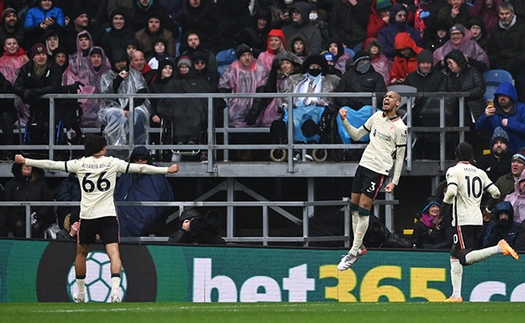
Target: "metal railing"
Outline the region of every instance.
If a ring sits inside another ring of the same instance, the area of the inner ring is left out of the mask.
[[[49,94],[41,97],[49,99],[50,105],[50,114],[49,125],[55,125],[55,106],[57,100],[95,98],[108,99],[129,98],[130,116],[129,121],[129,144],[120,146],[109,146],[108,149],[131,152],[135,146],[134,139],[133,115],[135,99],[149,99],[174,98],[179,99],[200,98],[207,99],[208,107],[208,114],[206,132],[206,143],[194,145],[153,145],[148,143],[145,147],[151,150],[161,149],[182,150],[205,150],[208,156],[207,172],[215,172],[216,152],[223,151],[223,161],[229,161],[229,150],[262,150],[281,149],[287,152],[287,156],[293,156],[293,151],[309,149],[344,150],[361,149],[365,148],[367,144],[345,144],[323,143],[307,144],[293,143],[293,122],[287,122],[287,142],[282,144],[260,144],[256,143],[234,144],[229,143],[229,134],[238,133],[254,133],[269,132],[268,128],[247,127],[243,128],[229,128],[227,121],[228,112],[226,107],[222,127],[216,127],[213,105],[213,99],[248,98],[276,98],[276,93],[231,94],[219,93],[205,93],[179,94],[167,93],[165,94],[135,94],[131,95],[111,94],[82,95],[78,94]],[[464,126],[464,99],[469,93],[455,92],[436,92],[434,93],[399,93],[408,100],[405,121],[408,127],[408,142],[411,143],[414,138],[416,132],[432,132],[439,133],[440,139],[440,156],[439,171],[445,171],[446,132],[459,132],[460,140],[464,140],[464,132],[470,129]],[[439,127],[413,127],[413,100],[418,97],[440,97],[440,114]],[[51,160],[56,150],[84,150],[82,145],[59,145],[55,143],[55,127],[49,127],[48,136],[49,140],[47,145],[3,145],[2,150],[47,150]],[[459,115],[458,126],[452,127],[445,126],[444,99],[451,97],[459,97]],[[339,93],[320,93],[315,96],[331,98],[340,97],[370,97],[374,108],[378,106],[378,98],[384,93],[366,92],[341,92]],[[303,96],[301,93],[284,93],[278,95],[284,102],[288,102],[288,110],[289,120],[293,120],[293,98]],[[410,143],[407,148],[407,159],[406,170],[410,171],[412,167],[412,148]],[[288,172],[294,173],[294,158],[288,158]],[[218,143],[216,134],[223,133],[223,143]],[[16,96],[3,94],[0,98],[16,98]]]

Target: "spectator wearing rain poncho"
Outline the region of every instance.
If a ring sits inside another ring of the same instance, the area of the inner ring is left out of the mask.
[[[220,92],[227,93],[252,93],[263,92],[269,75],[269,70],[263,64],[253,57],[251,48],[245,44],[241,44],[236,49],[236,54],[237,60],[230,64],[220,78],[218,87]],[[254,120],[256,120],[263,109],[261,99],[247,98],[230,98],[228,103],[229,127],[245,127],[250,124],[255,124]]]
[[[129,69],[127,55],[124,50],[117,50],[113,55],[113,64],[111,69],[101,77],[101,93],[106,94],[128,94],[147,93],[148,88],[145,80],[139,71],[133,69]],[[133,116],[129,112],[129,105],[130,99],[126,97],[113,99],[105,99],[98,114],[99,120],[105,125],[103,133],[107,140],[109,145],[120,145],[127,144],[128,140],[129,126],[128,118]],[[149,111],[148,109],[149,101],[136,98],[134,101],[133,117],[134,121],[134,144],[146,144],[147,135],[145,127],[149,118]]]

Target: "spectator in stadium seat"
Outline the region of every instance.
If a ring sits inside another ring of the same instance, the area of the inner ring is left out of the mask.
[[[53,201],[51,192],[46,182],[43,170],[20,164],[15,163],[12,167],[13,178],[6,183],[2,199],[4,201]],[[26,210],[24,206],[17,206],[15,207],[4,207],[0,208],[0,236],[7,237],[10,233],[15,237],[25,237],[26,227]],[[31,237],[36,238],[43,238],[44,231],[55,221],[55,217],[52,206],[32,206],[30,211],[31,215],[30,219],[31,223]]]
[[[335,59],[334,65],[337,70],[341,72],[341,74],[345,72],[346,70],[346,63],[347,61],[352,59],[351,55],[345,51],[344,45],[341,41],[334,39],[332,39],[328,41],[328,51],[334,55]]]
[[[157,13],[153,12],[148,15],[147,24],[145,28],[143,28],[136,32],[135,37],[139,42],[140,46],[146,57],[148,57],[154,54],[152,50],[154,44],[153,43],[154,39],[159,38],[163,39],[165,42],[165,50],[169,56],[174,57],[175,53],[175,39],[172,32],[164,28],[162,21]]]
[[[468,125],[474,124],[480,117],[483,113],[483,107],[486,106],[484,97],[483,96],[485,92],[485,82],[480,71],[469,66],[463,53],[459,50],[455,49],[446,55],[444,60],[445,60],[447,68],[447,75],[445,83],[445,91],[456,92],[467,92],[471,95],[465,99],[465,104],[467,109],[465,109],[465,124]],[[475,142],[474,137],[469,140]],[[474,136],[474,132],[470,132]]]
[[[383,78],[386,86],[390,86],[390,79],[392,70],[392,66],[393,62],[388,59],[383,53],[381,43],[375,38],[368,38],[363,45],[365,50],[370,54],[371,60],[371,64],[375,71],[379,73]]]
[[[512,193],[515,189],[515,185],[520,177],[522,173],[525,168],[525,149],[521,149],[518,153],[514,154],[511,159],[511,168],[510,172],[498,178],[498,179],[495,183],[496,187],[500,190],[501,194],[500,198],[496,199],[490,199],[484,202],[484,204],[482,208],[484,216],[487,220],[489,218],[491,212],[494,208],[497,203],[503,201],[507,195]]]
[[[367,39],[367,29],[370,13],[371,13],[370,8],[372,1],[337,0],[332,2],[332,10],[330,14],[328,22],[331,36],[338,39],[349,48],[355,51],[362,48],[361,44]]]
[[[230,64],[220,78],[219,83],[219,91],[225,93],[229,92],[234,93],[250,93],[263,92],[269,75],[269,71],[266,66],[253,57],[251,48],[244,43],[236,48],[236,54],[237,60]],[[229,101],[229,127],[245,127],[248,125],[257,125],[257,120],[264,107],[261,106],[261,99],[245,98],[231,98]]]
[[[136,174],[126,173],[119,176],[115,190],[115,201],[120,202],[153,201],[170,202],[174,201],[173,190],[171,186],[164,175],[156,174]],[[131,237],[148,236],[151,234],[160,234],[165,228],[165,223],[168,215],[172,207],[163,206],[161,207],[122,205],[117,205],[117,212],[119,220],[121,237]],[[149,151],[143,146],[139,146],[134,148],[129,158],[130,163],[154,165]]]
[[[0,28],[0,44],[4,43],[5,38],[10,37],[16,38],[21,48],[25,50],[28,48],[26,42],[26,37],[21,23],[19,22],[17,12],[14,8],[8,7],[3,10],[2,16],[2,22]],[[0,49],[2,52],[3,55],[3,49]]]
[[[288,41],[288,51],[294,54],[298,57],[304,62],[304,61],[311,53],[310,45],[308,40],[304,35],[300,34],[294,34]]]
[[[396,55],[392,67],[391,80],[390,78],[391,84],[404,84],[407,75],[417,70],[418,66],[417,55],[424,49],[416,45],[416,44],[407,32],[400,32],[395,37],[395,43]]]
[[[10,36],[5,38],[4,37],[3,48],[3,54],[0,58],[0,71],[5,77],[9,81],[13,84],[17,78],[19,69],[25,64],[29,61],[25,51],[20,47],[18,42],[16,38]]]
[[[284,37],[284,33],[279,29],[273,29],[268,33],[267,40],[267,50],[261,53],[257,59],[258,61],[262,63],[270,70],[272,67],[272,62],[274,57],[281,52],[286,51],[286,42]]]
[[[321,35],[319,29],[312,25],[309,20],[309,14],[312,8],[310,4],[305,2],[296,2],[293,8],[290,13],[292,19],[292,23],[284,26],[280,29],[284,32],[285,39],[291,38],[294,34],[303,34],[308,39],[311,48],[312,54],[316,54],[320,53],[322,44],[322,40]]]
[[[476,164],[477,167],[485,171],[491,180],[491,181],[496,182],[498,178],[510,172],[510,168],[512,155],[510,152],[508,147],[509,143],[509,135],[500,127],[496,127],[492,135],[489,154],[484,155],[477,159]]]
[[[168,13],[164,7],[159,4],[156,0],[134,0],[134,6],[131,12],[130,19],[131,25],[134,31],[136,32],[148,26],[148,20],[150,15],[155,14],[160,20],[165,29],[169,30],[173,35],[174,39],[179,38],[179,30],[174,21],[170,18]]]
[[[152,44],[152,54],[148,57],[146,57],[147,63],[153,70],[157,70],[159,65],[159,62],[163,60],[171,60],[174,58],[168,54],[165,49],[166,49],[166,41],[159,37],[157,37],[153,39]]]
[[[135,33],[132,29],[129,23],[129,19],[124,10],[118,9],[111,13],[110,17],[109,26],[110,30],[101,37],[101,41],[100,45],[104,50],[105,53],[110,57],[115,50],[120,49],[125,49],[129,41],[135,38]]]
[[[463,26],[467,25],[470,18],[469,10],[469,6],[467,4],[465,0],[448,0],[448,4],[439,10],[437,19],[440,21],[445,21],[452,26],[458,23],[463,25]]]
[[[434,65],[439,69],[444,69],[446,66],[446,62],[444,61],[444,57],[453,50],[456,49],[460,50],[464,55],[468,65],[477,69],[482,73],[489,69],[489,59],[485,51],[474,41],[465,37],[466,33],[464,25],[456,24],[450,28],[449,33],[450,39],[442,46],[434,51],[433,55],[434,59]]]
[[[90,61],[89,54],[90,49],[93,47],[93,42],[90,33],[87,31],[83,31],[77,34],[76,42],[76,52],[70,54],[69,63],[69,67],[74,74],[80,79],[86,79],[89,72],[89,65]]]
[[[504,239],[512,247],[518,249],[518,242],[520,239],[521,230],[520,229],[520,224],[514,221],[514,210],[512,205],[509,201],[498,202],[493,213],[494,214],[493,218],[489,223],[485,225],[485,229],[483,233],[483,247],[490,246],[496,244],[499,240]]]
[[[46,46],[46,51],[49,56],[52,56],[53,51],[60,46],[60,40],[59,36],[57,32],[53,30],[48,30],[44,35],[43,40],[44,38],[44,43]]]
[[[412,237],[413,248],[422,249],[449,249],[452,245],[452,241],[453,229],[450,222],[452,220],[447,217],[439,218],[442,200],[431,195],[425,202],[422,209],[417,216]]]
[[[18,75],[14,84],[14,90],[15,94],[21,97],[24,102],[30,106],[30,113],[29,122],[31,123],[28,129],[31,144],[35,144],[48,143],[49,121],[49,100],[39,98],[41,95],[53,93],[60,93],[61,79],[61,72],[56,64],[49,60],[45,47],[42,43],[38,43],[32,46],[29,52],[30,61],[21,67]]]
[[[13,130],[14,124],[17,119],[17,112],[14,106],[14,99],[0,99],[0,126],[2,130],[2,138],[1,145],[11,145],[15,144]],[[0,73],[0,94],[13,94],[13,87],[10,81],[5,78],[3,74]],[[11,151],[1,150],[0,153],[0,159],[5,160],[11,160],[13,156]]]
[[[395,38],[398,33],[403,32],[408,33],[418,47],[423,47],[424,42],[418,31],[406,24],[406,20],[408,13],[408,9],[402,4],[394,4],[390,11],[390,20],[388,25],[379,31],[377,38],[383,47],[383,52],[389,59],[393,61],[396,54],[395,43]]]
[[[201,41],[202,37],[200,32],[196,30],[189,30],[185,35],[181,41],[180,50],[181,56],[186,55],[192,57],[196,51],[201,51],[206,52],[207,56],[208,68],[209,71],[217,71],[218,65],[215,54],[210,50],[203,45]]]
[[[518,95],[516,89],[511,83],[503,82],[498,87],[494,93],[494,100],[493,105],[485,105],[485,109],[476,123],[476,130],[486,134],[492,135],[497,127],[501,127],[508,135],[509,139],[509,150],[511,154],[518,152],[520,148],[525,147],[525,104],[518,102]]]
[[[90,18],[87,13],[87,10],[80,6],[73,8],[69,16],[70,20],[65,29],[64,38],[64,44],[69,54],[74,54],[77,50],[77,37],[80,32],[84,31],[88,31],[92,38],[94,44],[98,44],[100,39],[98,29],[92,28],[91,29]]]
[[[514,191],[506,196],[504,200],[510,202],[512,206],[514,211],[514,215],[513,220],[520,224],[525,221],[525,174],[523,171],[522,173],[516,182],[514,187]]]
[[[209,0],[186,0],[186,10],[180,15],[180,20],[182,35],[188,35],[189,31],[197,31],[200,36],[200,43],[203,47],[216,53],[220,47],[220,36],[217,24],[217,19],[216,15],[217,11],[216,2]],[[181,47],[185,43],[181,41]],[[181,55],[185,50],[181,49]]]
[[[475,1],[469,11],[470,17],[473,18],[480,19],[482,25],[479,25],[484,27],[484,32],[488,38],[492,29],[498,24],[498,8],[503,1],[501,0],[486,0],[482,1]]]
[[[251,47],[254,54],[254,58],[258,58],[259,54],[267,49],[267,36],[272,27],[272,18],[270,10],[264,7],[262,7],[257,9],[257,10],[253,17],[251,22],[239,31],[234,34],[234,42],[238,45],[244,43]],[[290,48],[289,44],[287,48]]]
[[[54,6],[53,0],[37,0],[37,5],[27,11],[24,21],[24,26],[25,32],[28,37],[28,43],[33,44],[41,40],[44,33],[49,29],[54,29],[61,32],[66,25],[65,22],[65,17],[61,8]]]
[[[525,38],[525,18],[515,15],[513,6],[509,2],[504,2],[498,7],[499,23],[492,29],[487,52],[490,59],[490,65],[492,69],[503,69],[509,71],[512,75],[514,79],[519,102],[525,102],[525,42],[521,41]]]
[[[387,90],[385,83],[382,77],[371,65],[371,61],[369,53],[361,50],[356,53],[353,59],[347,60],[347,70],[342,76],[334,92],[386,92]],[[358,110],[365,105],[372,105],[372,97],[335,97],[335,102],[340,106],[347,106],[357,111]]]
[[[207,51],[198,50],[193,53],[192,58],[192,62],[195,67],[196,74],[207,80],[211,87],[216,91],[218,90],[218,84],[220,76],[217,70],[211,70],[208,66],[208,60],[209,56]]]
[[[150,67],[146,61],[145,56],[143,52],[139,50],[135,50],[131,55],[130,62],[130,68],[140,72],[143,77],[148,85],[149,85],[155,76],[157,72]]]
[[[418,66],[416,71],[408,74],[404,84],[410,86],[417,88],[417,92],[436,92],[440,90],[444,85],[445,79],[445,75],[438,70],[434,68],[433,63],[433,58],[432,53],[429,49],[425,49],[419,53],[417,57]]]
[[[117,50],[113,55],[113,60],[112,69],[102,76],[101,83],[101,93],[106,94],[115,93],[124,94],[147,93],[148,88],[145,80],[139,71],[128,67],[128,61],[126,52],[122,50]],[[129,113],[129,98],[121,98],[117,99],[105,99],[99,112],[99,118],[105,125],[103,132],[107,140],[109,145],[123,145],[128,143],[128,118],[132,116]],[[145,144],[147,138],[146,127],[149,119],[148,100],[135,98],[134,101],[134,132],[135,136],[134,141],[135,144]]]
[[[486,53],[488,46],[488,40],[485,29],[483,21],[479,18],[475,17],[470,20],[469,23],[468,27],[471,35],[470,39],[476,42]]]
[[[370,13],[367,29],[367,38],[376,38],[379,31],[388,25],[390,16],[390,10],[392,6],[392,2],[389,0],[377,0],[372,3],[370,8],[371,14]]]

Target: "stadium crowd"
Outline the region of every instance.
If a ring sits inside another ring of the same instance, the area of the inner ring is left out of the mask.
[[[0,0],[0,93],[15,93],[21,99],[4,101],[1,105],[2,145],[16,144],[13,127],[26,127],[28,133],[21,141],[32,144],[46,143],[50,126],[68,130],[73,136],[62,138],[63,142],[79,140],[84,127],[101,127],[109,145],[125,145],[129,140],[130,99],[107,99],[57,100],[55,125],[49,125],[49,102],[39,96],[51,93],[97,94],[102,93],[305,93],[294,100],[294,142],[322,142],[327,119],[334,118],[342,105],[356,111],[372,103],[366,98],[323,98],[316,94],[326,92],[385,92],[388,85],[400,84],[415,86],[419,92],[446,91],[470,92],[466,102],[466,120],[471,129],[466,138],[475,146],[475,156],[481,156],[483,148],[490,145],[492,158],[483,169],[493,171],[500,160],[505,171],[497,175],[516,180],[521,176],[513,171],[515,163],[525,162],[525,157],[520,149],[525,141],[525,108],[521,102],[525,99],[525,8],[522,1],[480,0],[469,2],[465,0],[195,0],[30,0],[24,1]],[[145,128],[149,125],[171,125],[171,134],[166,143],[194,144],[200,140],[202,130],[207,124],[207,99],[168,99],[133,99],[134,143],[146,144]],[[282,125],[288,121],[284,99],[230,98],[225,109],[230,127],[271,127],[273,136],[279,138],[284,135]],[[483,74],[490,69],[504,69],[512,74],[515,84],[504,84],[496,91],[493,105],[487,104]],[[428,200],[419,217],[419,233],[436,228],[429,217],[439,202]],[[432,100],[420,100],[415,105],[415,119],[424,124],[431,115]],[[16,180],[26,175],[22,185],[37,185],[42,175],[16,171]],[[266,135],[232,137],[232,141],[264,142],[270,139]],[[522,190],[518,187],[510,201],[514,206],[521,200]],[[497,226],[501,210],[510,213],[507,207],[493,205]],[[35,211],[35,223],[49,219],[42,211]],[[235,155],[240,161],[254,158],[249,151]],[[218,120],[225,102],[214,102]],[[421,137],[427,141],[420,153],[424,156],[433,139]],[[423,247],[430,244],[418,236],[414,246]],[[498,141],[506,144],[504,154],[494,147]],[[2,159],[12,159],[12,151],[2,150]],[[236,56],[226,63],[221,57],[228,52]],[[514,209],[513,217],[521,225],[524,219]],[[302,157],[299,152],[293,158],[309,160],[308,152]],[[48,199],[48,195],[19,198]],[[0,230],[6,224],[0,213]]]

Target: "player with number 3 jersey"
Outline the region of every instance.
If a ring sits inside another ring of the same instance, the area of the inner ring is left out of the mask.
[[[131,173],[162,174],[178,172],[178,165],[174,164],[169,167],[160,167],[144,164],[130,163],[120,159],[106,156],[107,143],[105,139],[99,136],[88,136],[85,142],[85,157],[78,159],[67,161],[38,160],[26,158],[21,155],[15,155],[15,162],[48,170],[58,170],[77,174],[81,189],[80,222],[77,234],[77,253],[75,261],[75,268],[78,291],[72,298],[77,302],[85,302],[86,259],[88,255],[90,244],[94,243],[98,234],[105,247],[111,264],[110,266],[112,285],[111,302],[120,302],[120,287],[122,267],[119,250],[119,227],[114,198],[114,192],[118,173]]]

